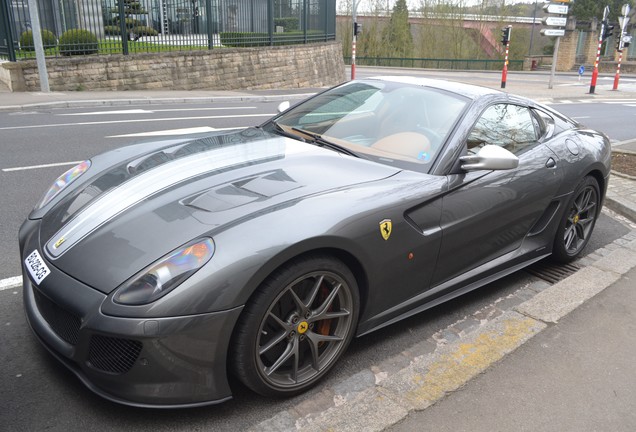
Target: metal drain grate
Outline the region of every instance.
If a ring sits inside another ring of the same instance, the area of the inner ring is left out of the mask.
[[[529,273],[550,283],[554,284],[564,279],[573,274],[581,268],[578,265],[570,263],[571,264],[556,264],[545,261],[540,261],[524,269]]]

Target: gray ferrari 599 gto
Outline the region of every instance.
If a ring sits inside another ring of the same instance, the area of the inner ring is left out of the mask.
[[[343,83],[286,110],[260,126],[235,131],[143,143],[101,154],[72,168],[55,181],[21,227],[19,235],[24,277],[24,303],[29,324],[43,345],[93,391],[110,400],[134,406],[175,407],[219,403],[232,397],[227,375],[233,374],[255,392],[275,396],[293,395],[312,387],[335,365],[353,337],[363,335],[475,289],[544,258],[567,262],[578,256],[590,238],[606,192],[610,166],[609,138],[537,103],[494,90],[444,81],[398,77],[382,77]]]

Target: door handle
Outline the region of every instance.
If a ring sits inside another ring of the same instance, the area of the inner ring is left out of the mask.
[[[550,157],[546,163],[545,166],[548,168],[555,168],[556,166],[557,165],[555,160],[551,157]]]

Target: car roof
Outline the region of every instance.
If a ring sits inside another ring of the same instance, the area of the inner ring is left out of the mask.
[[[386,81],[435,88],[459,94],[471,99],[475,99],[485,95],[506,95],[503,92],[490,88],[474,85],[454,81],[408,76],[375,76],[367,79]]]

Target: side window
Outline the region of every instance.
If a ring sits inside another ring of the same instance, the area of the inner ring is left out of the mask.
[[[537,143],[540,129],[536,118],[530,112],[528,108],[510,104],[496,104],[487,108],[476,123],[467,140],[468,149],[470,153],[475,153],[483,146],[489,144],[501,146],[515,154],[518,154]]]

